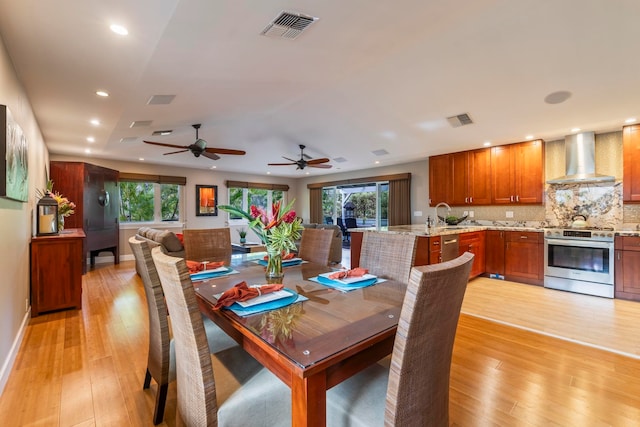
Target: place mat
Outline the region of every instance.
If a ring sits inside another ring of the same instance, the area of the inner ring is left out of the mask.
[[[294,266],[308,261],[304,261],[300,258],[293,258],[291,259],[282,261],[282,266],[285,267]],[[263,259],[262,259],[255,261],[259,264],[263,266],[267,266],[267,261]]]
[[[333,280],[323,276],[319,275],[308,280],[330,287],[337,289],[344,292],[348,292],[357,289],[359,289],[377,284],[386,281],[386,279],[379,278],[375,277],[348,284],[343,283],[338,280]]]
[[[206,280],[238,273],[238,271],[233,269],[229,267],[221,267],[214,270],[207,270],[196,273],[190,274],[192,282]]]
[[[243,307],[235,301],[231,306],[222,308],[226,310],[230,310],[239,316],[247,316],[266,311],[269,311],[281,308],[296,303],[308,300],[308,298],[288,288],[283,288],[283,291],[289,292],[290,296],[259,304],[252,305],[247,307]]]

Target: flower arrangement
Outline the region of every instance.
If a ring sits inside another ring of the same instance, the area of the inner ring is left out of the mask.
[[[58,229],[61,230],[64,228],[64,218],[74,214],[76,206],[74,202],[63,196],[58,192],[53,192],[53,186],[54,182],[52,180],[48,180],[45,190],[36,190],[38,197],[43,197],[48,193],[58,204]]]

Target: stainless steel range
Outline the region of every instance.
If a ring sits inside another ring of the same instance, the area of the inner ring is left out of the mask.
[[[551,228],[544,231],[545,238],[544,253],[545,270],[544,287],[592,295],[610,298],[614,298],[614,231],[610,229],[597,230],[591,229],[575,229]]]

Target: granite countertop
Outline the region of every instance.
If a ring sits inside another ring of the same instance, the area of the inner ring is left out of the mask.
[[[409,234],[421,236],[436,236],[443,235],[458,234],[476,231],[489,230],[509,231],[542,232],[544,228],[540,226],[520,225],[515,224],[505,225],[497,225],[493,224],[489,225],[462,224],[455,226],[437,227],[433,227],[429,229],[424,225],[413,224],[415,225],[404,225],[383,227],[379,230],[375,228],[361,228],[349,229],[350,232],[382,232],[394,234]],[[619,236],[640,236],[640,230],[628,228],[615,229],[615,234]]]

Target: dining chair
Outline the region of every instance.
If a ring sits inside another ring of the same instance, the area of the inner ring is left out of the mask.
[[[291,410],[290,389],[240,347],[231,348],[221,353],[209,354],[202,319],[185,260],[164,254],[160,248],[153,248],[152,254],[171,315],[175,342],[177,390],[176,426],[186,425],[190,427],[211,426],[227,427],[232,426],[282,426],[291,424]]]
[[[329,265],[332,244],[335,231],[332,229],[323,229],[305,228],[302,233],[298,256],[304,260],[315,263],[325,265]]]
[[[150,245],[145,241],[141,241],[132,236],[129,241],[144,287],[147,303],[149,327],[149,343],[147,365],[143,389],[149,389],[152,377],[158,385],[153,418],[154,425],[163,421],[166,399],[169,383],[175,379],[175,358],[173,352],[173,343],[171,337],[168,312],[158,274],[152,259]],[[210,352],[219,352],[238,344],[218,327],[208,317],[203,320]]]
[[[203,262],[202,261],[218,262],[223,261],[226,265],[230,265],[232,252],[230,228],[224,228],[198,229],[183,229],[183,238],[185,250],[185,255],[187,260]]]
[[[460,311],[474,255],[467,252],[457,258],[443,263],[412,268],[398,323],[390,365],[388,369],[379,364],[375,364],[327,391],[327,426],[348,426],[449,427],[449,383],[452,353]]]
[[[415,260],[417,240],[416,235],[402,234],[392,234],[384,233],[364,232],[363,237],[360,257],[359,266],[368,269],[369,273],[383,278],[401,281],[404,283],[408,283],[410,272]]]

